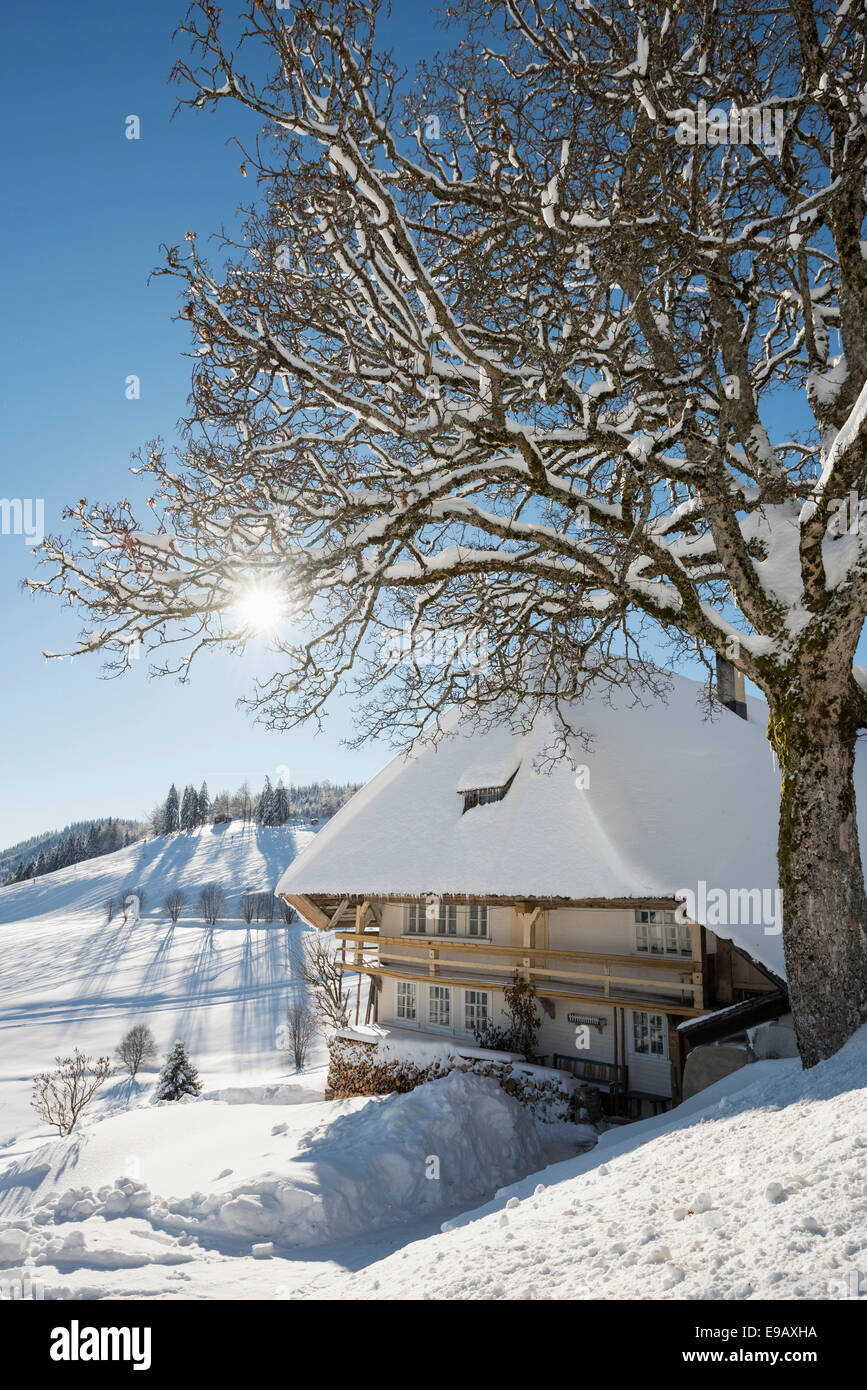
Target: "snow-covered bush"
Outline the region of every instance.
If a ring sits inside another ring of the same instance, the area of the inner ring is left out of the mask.
[[[195,1067],[187,1054],[184,1041],[177,1040],[167,1058],[161,1071],[155,1097],[155,1101],[175,1101],[187,1096],[198,1096],[203,1088]]]

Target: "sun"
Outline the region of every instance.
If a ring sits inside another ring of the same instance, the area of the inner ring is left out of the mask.
[[[259,634],[274,632],[286,615],[285,603],[278,592],[271,586],[251,584],[242,590],[234,606],[236,614],[245,628]]]

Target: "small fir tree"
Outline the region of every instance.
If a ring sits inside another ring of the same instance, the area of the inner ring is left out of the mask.
[[[156,1095],[157,1101],[176,1101],[185,1096],[198,1096],[203,1088],[197,1072],[188,1055],[183,1040],[177,1040],[167,1057],[160,1074]]]

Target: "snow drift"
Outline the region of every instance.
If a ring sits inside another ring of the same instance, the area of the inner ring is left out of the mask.
[[[440,1235],[409,1246],[343,1284],[342,1297],[387,1300],[421,1288],[429,1299],[867,1299],[867,1026],[835,1056],[804,1073],[797,1060],[764,1061],[738,1071],[669,1114],[606,1133],[592,1153],[553,1166],[502,1192],[486,1208],[463,1217]]]
[[[408,1094],[292,1109],[289,1115],[315,1120],[312,1131],[291,1134],[289,1121],[274,1126],[275,1109],[267,1108],[268,1132],[255,1105],[240,1128],[219,1103],[193,1101],[106,1118],[78,1136],[44,1145],[23,1162],[0,1170],[0,1208],[8,1218],[0,1227],[0,1264],[51,1262],[59,1247],[52,1226],[134,1215],[168,1234],[239,1238],[247,1245],[310,1246],[342,1240],[430,1213],[454,1210],[483,1198],[544,1164],[544,1152],[528,1112],[490,1079],[455,1073]],[[169,1178],[187,1189],[181,1196],[156,1196],[144,1176],[129,1174],[129,1155],[148,1152],[164,1191]],[[214,1175],[215,1153],[230,1166]]]

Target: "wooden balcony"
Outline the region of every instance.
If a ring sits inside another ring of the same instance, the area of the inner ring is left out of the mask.
[[[462,987],[503,989],[517,969],[521,977],[534,985],[540,997],[592,1004],[606,1002],[690,1017],[704,1013],[702,961],[683,957],[659,958],[553,949],[546,946],[520,946],[471,939],[424,936],[387,936],[369,928],[366,932],[336,931],[345,968],[372,976],[426,980]]]

